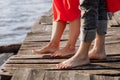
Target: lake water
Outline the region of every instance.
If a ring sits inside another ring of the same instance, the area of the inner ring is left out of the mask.
[[[28,31],[37,19],[40,18],[41,15],[44,15],[44,12],[48,11],[51,7],[51,4],[52,0],[0,0],[0,45],[8,44],[17,43],[22,43],[22,42],[24,39]]]

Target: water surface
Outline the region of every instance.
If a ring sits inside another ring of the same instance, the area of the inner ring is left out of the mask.
[[[53,0],[0,0],[0,45],[7,44],[17,43],[21,43],[24,39],[26,35],[26,34],[30,28],[39,17],[40,19],[40,16],[44,14],[44,12],[48,11],[51,7],[51,1]]]

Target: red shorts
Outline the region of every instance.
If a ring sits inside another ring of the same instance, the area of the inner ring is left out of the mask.
[[[80,17],[81,13],[80,14],[79,4],[79,0],[53,0],[53,17],[54,21],[60,21],[58,20],[67,21],[72,21]]]

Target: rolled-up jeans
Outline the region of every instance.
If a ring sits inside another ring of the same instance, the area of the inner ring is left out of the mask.
[[[107,0],[80,0],[81,2],[80,1],[81,15],[81,32],[80,37],[82,41],[87,42],[91,42],[95,39],[96,33],[100,35],[105,35],[107,31],[107,12],[106,3],[105,1]]]

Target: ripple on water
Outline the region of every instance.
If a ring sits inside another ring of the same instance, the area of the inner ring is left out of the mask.
[[[49,10],[51,6],[51,1],[53,0],[0,0],[0,44],[8,44],[12,43],[21,42],[23,41],[26,35],[26,34],[32,25],[34,24],[35,20],[37,20],[42,14],[43,16],[43,13]]]

